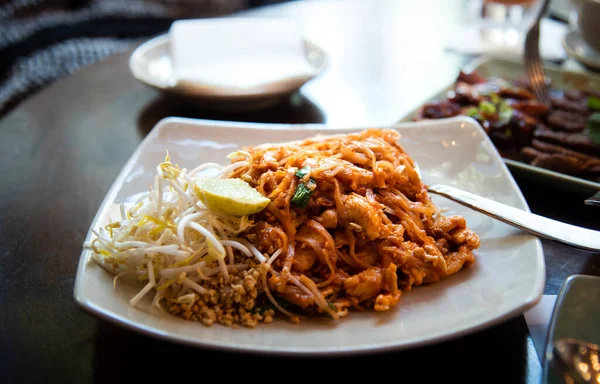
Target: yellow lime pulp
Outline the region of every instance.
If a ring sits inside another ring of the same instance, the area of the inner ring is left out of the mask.
[[[210,179],[201,179],[195,182],[196,192],[202,201],[209,209],[231,215],[238,216],[245,216],[260,212],[267,206],[270,200],[253,188],[246,182],[240,179]]]

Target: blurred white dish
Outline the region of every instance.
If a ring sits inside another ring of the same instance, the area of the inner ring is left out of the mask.
[[[452,51],[467,55],[484,56],[506,59],[521,60],[524,53],[524,40],[525,32],[521,30],[515,30],[511,32],[502,32],[502,29],[489,22],[470,21],[461,24],[451,33],[446,34],[445,47]],[[553,61],[563,61],[567,56],[560,42],[564,35],[568,32],[568,28],[564,23],[550,19],[542,19],[540,26],[540,55],[544,60]]]
[[[569,20],[569,14],[572,10],[572,6],[569,0],[553,0],[550,4],[550,14],[555,17],[563,21],[568,22]]]
[[[573,30],[568,32],[563,39],[563,46],[568,55],[585,65],[596,70],[600,70],[600,53],[597,52],[586,43],[578,30]]]
[[[304,40],[304,49],[306,60],[314,69],[314,76],[302,79],[302,81],[286,81],[278,82],[276,86],[252,88],[242,92],[233,89],[231,93],[224,92],[222,87],[218,87],[196,83],[178,83],[174,75],[170,43],[171,45],[171,35],[165,34],[145,42],[132,53],[129,62],[129,67],[134,77],[144,84],[172,95],[180,96],[195,102],[204,109],[237,112],[266,108],[276,104],[297,91],[307,82],[321,73],[326,67],[328,59],[326,53],[315,44],[309,41]]]

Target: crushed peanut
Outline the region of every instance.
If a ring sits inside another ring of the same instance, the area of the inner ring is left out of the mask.
[[[197,321],[209,326],[218,323],[235,328],[238,324],[246,327],[253,328],[260,322],[269,323],[273,322],[275,314],[274,310],[270,309],[261,313],[254,310],[258,296],[262,289],[262,285],[260,281],[260,272],[253,267],[248,270],[230,273],[230,281],[226,283],[222,275],[215,279],[203,282],[203,286],[210,291],[204,295],[196,294],[194,302],[181,304],[171,300],[167,305],[170,313],[188,320]]]

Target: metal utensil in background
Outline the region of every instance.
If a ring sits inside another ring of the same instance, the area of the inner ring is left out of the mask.
[[[540,27],[540,21],[548,9],[550,0],[544,0],[535,18],[526,35],[524,50],[524,62],[530,87],[531,87],[538,100],[549,107],[550,99],[545,73],[540,55],[539,43]]]
[[[544,348],[542,384],[586,383],[581,376],[580,381],[576,381],[578,370],[590,372],[590,376],[597,380],[592,382],[597,384],[598,375],[592,375],[591,373],[600,369],[600,361],[596,360],[599,356],[577,347],[579,341],[584,342],[579,345],[587,349],[590,344],[600,345],[600,312],[598,306],[598,297],[600,297],[600,276],[584,275],[570,275],[563,283],[558,294],[549,324]],[[586,367],[585,355],[590,358],[590,365]],[[584,343],[588,343],[587,347]]]
[[[453,187],[446,185],[431,185],[426,189],[430,192],[443,196],[463,205],[532,234],[584,250],[594,252],[600,252],[600,231],[596,231],[568,224],[541,216],[497,202],[475,194]]]
[[[549,93],[548,84],[546,80],[545,72],[539,51],[540,23],[542,18],[549,8],[550,0],[544,0],[538,11],[536,16],[526,35],[524,51],[524,62],[529,84],[538,100],[548,106],[551,104]],[[584,201],[586,205],[600,206],[600,191]]]
[[[600,206],[600,191],[597,192],[597,193],[590,197],[583,201],[587,205],[596,206]]]
[[[598,345],[570,338],[562,338],[555,341],[553,347],[553,356],[563,375],[564,382],[571,382],[575,384],[581,384],[600,383],[600,349]]]

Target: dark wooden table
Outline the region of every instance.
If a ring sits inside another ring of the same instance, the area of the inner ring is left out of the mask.
[[[0,382],[51,382],[70,383],[93,382],[150,382],[162,374],[175,382],[219,378],[247,380],[248,377],[280,381],[301,374],[304,380],[345,379],[363,371],[375,380],[389,379],[413,382],[470,382],[535,383],[540,381],[541,367],[522,316],[469,336],[420,349],[362,357],[327,359],[265,358],[187,348],[151,339],[99,320],[81,311],[73,301],[74,278],[84,236],[107,190],[133,150],[159,119],[168,116],[288,123],[322,122],[334,125],[390,125],[450,81],[468,58],[443,51],[444,32],[458,22],[463,1],[345,1],[296,2],[253,11],[252,16],[289,16],[303,22],[307,34],[331,55],[330,71],[304,88],[301,96],[272,110],[232,116],[209,114],[162,96],[135,81],[128,73],[128,53],[83,70],[35,95],[0,120],[0,359]],[[517,179],[533,212],[598,230],[600,209],[583,206],[582,196],[535,184],[535,180]],[[581,252],[544,241],[547,270],[546,294],[556,294],[565,277],[579,273],[600,275],[600,255]],[[224,372],[216,365],[226,363]]]

